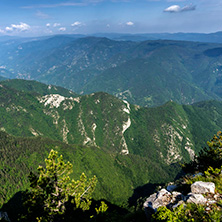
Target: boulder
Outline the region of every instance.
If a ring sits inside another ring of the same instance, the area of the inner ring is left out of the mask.
[[[187,203],[190,203],[199,204],[203,205],[207,203],[207,199],[201,194],[191,193],[189,193],[186,198],[187,199]]]
[[[215,184],[211,182],[208,182],[198,181],[194,183],[191,186],[191,192],[197,194],[203,194],[210,193],[214,194],[215,192]]]
[[[211,182],[209,182],[197,181],[191,185],[191,193],[190,193],[186,196],[185,196],[181,193],[176,191],[172,191],[177,187],[175,185],[171,184],[167,187],[167,191],[166,189],[162,189],[158,192],[151,195],[147,198],[143,206],[144,206],[145,212],[148,220],[149,222],[152,215],[152,214],[156,212],[158,208],[162,206],[166,206],[167,208],[172,210],[181,205],[185,205],[183,206],[186,207],[186,203],[192,203],[197,204],[206,205],[206,207],[210,207],[210,205],[215,203],[216,201],[219,197],[221,197],[213,193],[215,193],[215,184]],[[214,194],[214,195],[213,199],[209,197],[213,195],[209,195],[208,194],[208,199],[203,196],[202,194],[207,194],[205,193],[209,193]]]
[[[151,208],[152,210],[157,211],[157,208],[161,206],[167,206],[169,203],[171,199],[171,193],[169,192],[165,189],[161,189],[158,193],[155,193],[149,196],[145,202],[143,206],[144,206],[145,210],[147,208]]]

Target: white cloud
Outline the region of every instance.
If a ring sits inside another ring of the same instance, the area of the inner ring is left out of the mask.
[[[13,31],[13,28],[11,27],[6,27],[5,30],[11,32],[9,31]]]
[[[169,7],[164,10],[164,12],[171,12],[171,13],[175,12],[179,12],[181,9],[182,8],[178,5],[173,5]]]
[[[181,8],[179,5],[174,5],[167,7],[169,8],[164,9],[164,12],[176,13],[177,12],[192,11],[196,9],[196,6],[191,4],[192,5],[187,5]]]
[[[57,27],[62,25],[59,23],[55,23],[54,22],[53,27]]]
[[[47,22],[46,27],[50,27],[51,25],[52,24],[48,23]]]
[[[5,33],[5,31],[1,29],[0,28],[0,33]]]
[[[130,21],[125,23],[127,24],[125,25],[129,26],[133,26],[134,24],[134,23]]]
[[[77,26],[81,26],[83,24],[81,22],[77,21],[72,24],[71,25],[71,26],[76,27]]]
[[[17,30],[21,31],[25,31],[30,29],[30,26],[27,24],[22,22],[21,21],[19,25],[12,24],[11,27]]]
[[[28,24],[21,22],[19,22],[21,23],[17,25],[15,24],[10,24],[12,25],[7,27],[6,26],[5,31],[11,32],[12,31],[21,31],[21,32],[29,30],[31,28]]]
[[[65,27],[61,27],[60,29],[59,27],[59,31],[66,31],[66,28]]]

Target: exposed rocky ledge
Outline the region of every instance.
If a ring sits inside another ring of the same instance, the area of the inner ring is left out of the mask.
[[[144,207],[147,218],[150,218],[152,214],[156,212],[159,207],[164,206],[165,206],[170,209],[173,209],[177,207],[183,203],[186,207],[186,203],[192,203],[197,204],[206,205],[206,208],[209,208],[212,204],[216,203],[217,200],[219,196],[215,193],[215,184],[211,182],[209,182],[197,181],[191,185],[191,192],[186,195],[184,195],[180,192],[174,191],[177,187],[175,185],[171,185],[166,188],[168,189],[162,189],[156,193],[153,194],[148,197],[144,203]]]

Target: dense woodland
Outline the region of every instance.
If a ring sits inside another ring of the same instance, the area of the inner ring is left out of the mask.
[[[35,147],[38,151],[43,143],[47,149],[44,149],[43,153],[39,152],[38,159],[43,158],[47,154],[47,150],[51,150],[47,158],[39,165],[36,156],[29,159],[29,162],[36,164],[31,167],[24,164],[15,177],[10,177],[2,176],[8,180],[7,186],[11,186],[15,179],[17,179],[16,183],[22,187],[22,177],[26,177],[27,184],[27,189],[16,193],[8,202],[3,205],[1,211],[7,211],[12,221],[73,221],[73,218],[78,221],[147,221],[142,208],[142,200],[137,200],[137,204],[130,207],[130,204],[120,207],[114,205],[105,200],[99,201],[95,201],[92,194],[96,191],[97,187],[100,183],[100,180],[94,176],[87,178],[86,174],[79,173],[76,180],[71,179],[77,175],[72,173],[77,168],[70,163],[57,154],[59,153],[50,148],[56,148],[58,151],[58,143],[53,145],[53,141],[30,139],[25,139],[19,140],[11,137],[4,133],[1,133],[1,147],[10,147],[10,151],[14,153],[13,157],[13,161],[18,161],[22,158],[27,158],[28,152],[36,152],[36,149],[23,150],[23,155],[17,150],[24,145]],[[208,142],[208,146],[192,161],[181,166],[185,174],[180,176],[176,182],[178,186],[177,189],[185,193],[189,192],[187,185],[199,180],[204,181],[210,181],[216,183],[216,193],[221,196],[222,201],[221,154],[222,152],[222,134],[220,132]],[[157,212],[152,215],[152,221],[204,221],[220,221],[221,216],[221,201],[215,204],[214,204],[210,211],[206,211],[204,207],[200,205],[190,204],[184,207],[179,206],[172,211],[166,208],[159,208]],[[7,173],[12,169],[9,164],[7,169],[4,164],[5,172],[2,169],[1,173]],[[7,189],[1,193],[3,198]],[[200,175],[193,178],[193,173]],[[28,175],[24,176],[27,170]],[[14,193],[16,189],[10,191]],[[47,142],[51,144],[46,146]]]

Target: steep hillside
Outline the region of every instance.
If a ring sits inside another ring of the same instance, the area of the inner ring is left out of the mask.
[[[83,171],[86,175],[91,177],[95,174],[99,180],[94,198],[99,199],[103,198],[116,204],[120,205],[124,202],[127,202],[128,198],[133,195],[133,189],[148,182],[155,183],[158,179],[153,175],[158,174],[159,176],[158,180],[166,181],[170,178],[173,179],[176,174],[176,170],[172,171],[169,167],[160,166],[159,164],[152,162],[149,158],[131,154],[128,155],[114,154],[102,148],[85,146],[69,145],[63,143],[41,138],[22,138],[14,137],[0,131],[0,180],[1,184],[0,201],[0,206],[8,201],[16,192],[25,190],[28,186],[28,176],[31,170],[35,173],[39,164],[44,164],[44,161],[51,149],[57,150],[65,159],[70,161],[73,165],[73,172],[71,176],[77,180]]]
[[[190,104],[198,101],[210,99],[220,99],[220,71],[221,73],[220,65],[222,57],[218,54],[214,57],[207,54],[208,48],[214,46],[209,44],[202,44],[187,42],[163,41],[148,41],[137,44],[139,45],[128,52],[129,59],[117,66],[106,70],[101,74],[93,78],[94,79],[85,85],[84,91],[88,93],[100,90],[113,94],[120,98],[124,98],[133,103],[145,106],[153,106],[160,105],[171,99],[179,103],[186,104]]]
[[[27,181],[26,177],[30,167],[42,161],[52,147],[62,152],[78,168],[77,172],[84,171],[90,175],[96,174],[100,182],[96,198],[103,198],[119,204],[131,196],[134,189],[147,183],[163,183],[173,179],[179,171],[175,164],[181,161],[188,161],[193,158],[194,154],[199,152],[204,145],[204,141],[208,140],[214,132],[220,130],[222,126],[222,103],[214,101],[197,103],[192,105],[179,105],[171,101],[159,107],[151,108],[144,108],[130,104],[106,93],[98,93],[76,97],[64,96],[57,94],[44,94],[51,91],[46,85],[32,81],[15,80],[11,81],[4,81],[0,88],[0,128],[3,142],[1,154],[1,173],[4,186],[3,196],[5,200],[16,191],[26,187]],[[10,195],[6,194],[6,188],[10,187]],[[11,136],[21,136],[26,138],[15,138]],[[15,180],[14,175],[20,175]],[[25,89],[19,92],[20,87]],[[80,144],[76,146],[67,144]],[[7,174],[9,179],[4,179]],[[14,186],[15,182],[19,186]],[[57,142],[50,141],[55,139]]]
[[[0,126],[1,130],[16,136],[42,136],[72,144],[77,144],[93,146],[100,148],[102,147],[111,153],[134,154],[148,157],[160,163],[171,164],[181,160],[189,160],[196,153],[200,150],[202,144],[198,141],[204,141],[214,132],[218,131],[222,125],[221,114],[222,116],[222,103],[214,101],[210,102],[202,102],[191,105],[179,105],[174,102],[169,102],[162,106],[154,108],[144,108],[129,104],[126,100],[122,100],[103,92],[77,97],[71,96],[72,92],[66,91],[69,96],[65,96],[64,89],[58,89],[54,95],[46,85],[31,81],[17,80],[2,82],[0,89],[0,107],[1,117]],[[15,89],[21,87],[24,83],[24,90],[20,91]],[[31,93],[26,93],[28,87]],[[44,94],[49,91],[51,94]],[[47,90],[43,94],[43,89]],[[63,95],[58,94],[60,91]]]

